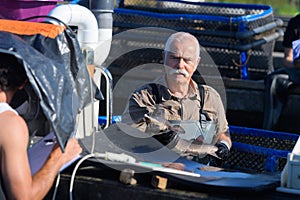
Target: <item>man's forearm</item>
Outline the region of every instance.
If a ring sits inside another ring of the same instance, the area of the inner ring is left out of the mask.
[[[45,164],[41,169],[41,170],[36,173],[33,177],[32,184],[32,199],[40,199],[44,198],[52,186],[58,173],[60,169],[63,165],[63,161],[61,159],[60,152],[54,152],[56,153],[52,153],[48,159]],[[53,151],[62,151],[59,149],[57,149]]]
[[[283,63],[284,67],[290,68],[294,67],[293,60],[293,52],[292,48],[289,48],[285,47],[284,50],[284,59]]]
[[[225,141],[227,144],[229,149],[232,147],[232,143],[229,133],[221,133],[217,142]]]

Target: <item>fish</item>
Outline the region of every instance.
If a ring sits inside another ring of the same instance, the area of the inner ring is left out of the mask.
[[[179,144],[176,145],[177,150],[178,150],[185,153],[180,153],[186,155],[191,154],[202,155],[206,155],[208,154],[216,158],[221,159],[216,153],[218,149],[215,145],[205,144],[201,142],[196,140],[195,142],[188,141],[183,139],[180,139]],[[179,125],[174,125],[172,126],[170,122],[168,120],[161,118],[155,117],[151,117],[147,114],[144,115],[144,116],[149,125],[148,126],[148,131],[151,130],[154,134],[158,133],[162,130],[171,130],[179,134],[185,134],[185,130]]]

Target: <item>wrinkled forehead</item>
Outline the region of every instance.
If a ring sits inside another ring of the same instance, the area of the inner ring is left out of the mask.
[[[197,46],[190,40],[182,40],[174,38],[174,40],[165,47],[165,51],[169,54],[186,57],[193,57],[193,58],[198,56],[199,54],[197,48]]]

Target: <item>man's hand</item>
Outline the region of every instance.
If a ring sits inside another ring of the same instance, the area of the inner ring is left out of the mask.
[[[219,142],[214,146],[218,149],[217,150],[215,153],[218,157],[212,156],[213,155],[208,155],[209,163],[210,166],[221,167],[228,158],[229,156],[229,151],[230,151],[226,144]]]
[[[169,125],[165,119],[159,118],[150,117],[149,115],[145,114],[144,116],[147,123],[147,127],[146,132],[151,133],[155,135],[165,131],[169,129]]]
[[[152,133],[155,134],[167,131],[168,130],[170,130],[176,133],[180,134],[184,134],[185,132],[185,130],[179,125],[172,125],[168,120],[158,117],[150,117],[149,115],[145,114],[144,116],[148,125],[147,124],[147,128],[146,132]]]
[[[63,156],[65,160],[65,164],[66,163],[70,161],[76,157],[82,152],[82,148],[80,146],[78,142],[75,138],[71,138],[68,142],[66,146],[65,151],[62,156]]]
[[[224,161],[228,159],[229,155],[229,148],[224,143],[218,142],[215,146],[219,149],[216,151],[216,155],[217,155]]]
[[[82,152],[82,148],[80,146],[78,142],[75,138],[71,138],[68,142],[65,148],[65,152],[63,154],[60,148],[57,144],[51,154],[51,157],[62,160],[61,161],[62,166],[63,165],[67,163],[76,157]]]

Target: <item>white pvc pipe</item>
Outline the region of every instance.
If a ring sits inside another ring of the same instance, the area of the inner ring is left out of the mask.
[[[63,4],[57,6],[53,9],[52,9],[48,15],[56,18],[60,20],[66,24],[69,25],[77,26],[78,28],[77,38],[82,49],[86,48],[87,47],[94,49],[95,49],[98,43],[98,23],[95,16],[94,15],[90,10],[83,6],[76,4]],[[55,20],[49,18],[47,21],[54,24],[58,24],[59,23]]]
[[[112,29],[102,28],[104,29],[99,29],[98,40],[98,44],[95,50],[95,54],[94,59],[95,65],[100,66],[102,65],[108,56],[110,51],[112,39]]]
[[[72,25],[78,27],[77,39],[80,45],[81,49],[92,49],[94,52],[94,62],[95,66],[101,66],[107,57],[109,53],[111,45],[112,35],[112,27],[99,28],[98,23],[101,23],[101,20],[98,21],[94,13],[90,10],[83,6],[76,4],[63,4],[57,6],[49,12],[48,16],[54,17],[60,20],[64,23],[68,25]],[[84,135],[90,135],[94,130],[98,130],[98,123],[96,124],[94,123],[98,121],[99,102],[95,102],[90,106],[86,107],[82,112],[86,114],[81,114],[79,118],[78,129],[77,134],[80,138],[84,132]],[[99,70],[96,70],[94,76],[94,81],[100,89],[100,82],[101,74],[98,74]],[[107,108],[107,121],[111,119],[111,107]],[[61,24],[56,20],[49,18],[48,17],[47,21],[53,24]],[[107,81],[107,86],[111,87],[111,83]],[[107,94],[108,100],[111,100],[110,95]],[[107,106],[110,106],[112,104],[107,103]],[[91,113],[91,119],[86,116],[90,116]]]

